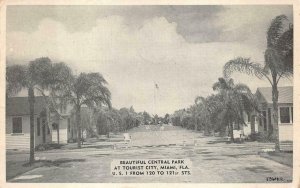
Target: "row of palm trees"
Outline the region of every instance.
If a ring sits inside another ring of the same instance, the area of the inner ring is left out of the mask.
[[[34,107],[36,92],[44,96],[49,108],[53,110],[58,109],[58,103],[68,103],[72,105],[75,110],[77,133],[77,138],[81,138],[81,109],[84,105],[92,108],[104,106],[111,109],[111,94],[107,86],[107,82],[101,74],[97,72],[91,73],[81,73],[78,75],[74,75],[69,67],[64,63],[53,63],[48,57],[42,57],[29,62],[27,65],[8,65],[6,69],[6,97],[14,96],[23,89],[27,89],[28,93],[28,99],[30,111],[30,163],[34,162]],[[79,148],[81,147],[80,139],[77,139],[77,143]]]
[[[187,123],[184,125],[189,125],[197,129],[200,125],[207,133],[210,129],[215,130],[224,130],[224,125],[228,127],[231,132],[231,137],[233,140],[233,123],[238,124],[244,123],[242,112],[250,112],[254,110],[258,111],[257,103],[249,88],[245,85],[240,84],[234,85],[233,80],[229,77],[235,71],[254,76],[260,79],[267,79],[272,88],[272,94],[273,108],[272,112],[275,143],[275,150],[280,151],[278,121],[278,98],[279,94],[278,89],[278,85],[281,78],[289,78],[293,76],[293,24],[290,23],[285,15],[279,15],[272,20],[267,32],[267,48],[264,54],[264,63],[262,64],[256,62],[252,62],[250,58],[239,57],[231,60],[226,63],[223,68],[223,78],[219,78],[219,81],[213,85],[213,89],[218,91],[218,93],[205,98],[201,97],[197,97],[194,104],[187,110],[182,110],[176,111],[173,115],[173,121],[177,120],[176,125],[180,119],[183,123],[185,119],[190,118],[193,123]]]
[[[146,125],[169,124],[169,114],[165,114],[165,117],[160,117],[156,114],[157,115],[150,115],[147,111],[141,112],[136,112],[132,106],[129,108],[124,107],[120,109],[103,107],[99,108],[86,108],[82,112],[81,117],[81,122],[82,128],[88,132],[90,137],[101,135],[109,135],[110,132],[124,132],[129,130],[140,125]],[[72,117],[72,122],[75,122],[73,118]],[[74,112],[72,116],[75,117]]]
[[[141,112],[137,113],[132,106],[129,108],[124,107],[120,109],[103,107],[99,108],[85,108],[81,113],[81,124],[83,129],[87,131],[89,137],[101,135],[109,135],[110,132],[123,132],[135,127],[139,126],[140,124],[144,124],[145,119],[144,114],[148,112]],[[71,117],[76,117],[74,112]],[[72,122],[75,122],[75,118],[72,118]]]

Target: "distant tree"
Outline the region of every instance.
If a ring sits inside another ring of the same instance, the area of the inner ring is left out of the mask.
[[[186,110],[185,109],[181,109],[176,111],[172,114],[171,119],[171,121],[174,126],[179,126],[184,127],[183,122],[184,121],[182,121],[186,113]]]
[[[169,120],[170,116],[167,112],[167,115],[166,113],[163,120],[165,124],[169,124]]]
[[[196,132],[198,129],[198,125],[200,113],[199,115],[199,108],[196,107],[198,107],[197,104],[195,104],[191,106],[190,109],[192,116],[192,120],[193,128]]]
[[[141,124],[143,120],[143,116],[140,114],[136,112],[135,111],[132,105],[129,110],[130,112],[130,114],[134,120],[134,126],[136,127],[140,125],[140,122]]]
[[[159,122],[159,117],[156,113],[153,117],[154,125],[157,125]]]
[[[85,108],[81,108],[81,113],[80,117],[81,121],[80,124],[82,129],[81,132],[86,132],[86,137],[93,137],[97,136],[96,127],[97,125],[94,123],[95,113],[96,110],[94,108],[84,107]],[[73,110],[72,115],[75,120],[74,122],[76,123],[76,112],[77,111]]]
[[[208,136],[213,128],[212,117],[212,112],[213,112],[212,108],[214,103],[216,103],[216,97],[213,95],[206,98],[199,96],[195,98],[195,102],[197,110],[197,113],[200,119],[200,121],[204,130],[204,134]]]
[[[182,127],[186,128],[187,129],[192,129],[194,125],[193,122],[193,120],[191,112],[188,110],[184,112],[182,118],[181,116],[181,121]]]
[[[101,135],[106,135],[106,133],[109,137],[109,132],[111,128],[110,122],[112,118],[110,112],[110,110],[105,109],[101,109],[97,111],[97,117],[96,121],[97,133]]]
[[[254,75],[259,78],[264,78],[268,80],[272,88],[273,112],[273,122],[275,141],[275,150],[278,151],[280,150],[279,140],[278,119],[278,98],[279,94],[278,89],[278,83],[282,77],[288,77],[292,76],[293,72],[293,26],[291,23],[287,29],[284,27],[284,23],[287,19],[286,15],[281,15],[276,17],[272,20],[271,24],[268,29],[267,34],[267,48],[265,51],[265,58],[264,65],[257,63],[251,62],[250,58],[241,58],[241,57],[231,60],[224,65],[224,74],[226,78],[234,71],[242,72],[250,75]]]
[[[143,122],[146,126],[147,125],[152,121],[150,120],[152,119],[149,113],[145,111],[144,111],[142,115],[143,115]]]

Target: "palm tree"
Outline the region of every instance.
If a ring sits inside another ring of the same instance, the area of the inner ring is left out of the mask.
[[[202,97],[203,96],[197,96],[195,99],[195,104],[197,108],[197,113],[199,118],[202,123],[204,130],[204,134],[207,135],[209,134],[209,129],[210,131],[212,123],[211,125],[210,102],[211,102],[210,99]]]
[[[143,122],[146,126],[147,125],[152,121],[150,120],[152,119],[149,113],[145,111],[142,113],[143,118]]]
[[[250,112],[254,110],[257,110],[257,104],[255,99],[248,86],[247,86],[243,84],[234,84],[234,83],[233,79],[229,79],[227,80],[223,78],[219,78],[219,81],[217,82],[213,85],[213,89],[219,91],[220,97],[221,97],[217,105],[213,105],[217,108],[219,108],[220,112],[218,114],[222,116],[218,116],[229,125],[231,140],[234,141],[233,132],[233,123],[237,123],[239,127],[240,124],[246,125],[243,118],[243,111]]]
[[[81,73],[80,75],[69,80],[69,83],[65,83],[65,88],[63,96],[65,97],[74,105],[76,117],[77,139],[78,148],[81,148],[81,106],[87,106],[91,108],[95,108],[96,106],[100,106],[105,105],[111,108],[111,94],[109,90],[106,86],[107,82],[104,78],[100,73]]]
[[[30,163],[34,163],[34,111],[35,95],[34,90],[37,89],[42,90],[48,88],[52,81],[51,79],[52,67],[51,60],[46,57],[42,57],[29,62],[28,66],[22,65],[15,65],[7,66],[6,71],[6,97],[11,96],[16,94],[22,90],[23,88],[27,89],[28,93],[28,97],[30,113]]]
[[[48,95],[49,97],[47,98],[45,93],[44,89],[36,88],[45,99],[49,99],[46,102],[51,110],[51,111],[55,113],[55,118],[57,122],[57,142],[59,145],[59,135],[60,137],[59,131],[59,127],[60,123],[59,122],[61,117],[61,112],[58,111],[61,107],[67,105],[68,102],[66,97],[64,97],[64,92],[65,88],[67,88],[72,78],[72,72],[70,68],[65,63],[61,62],[59,63],[54,63],[52,64],[51,75],[48,83],[49,83],[47,91],[48,91]]]
[[[227,77],[234,71],[245,73],[250,75],[254,75],[260,79],[264,78],[268,80],[271,85],[272,89],[273,113],[273,120],[275,143],[275,150],[278,151],[280,150],[279,140],[278,119],[278,83],[282,77],[288,77],[292,76],[293,72],[293,26],[291,23],[287,29],[284,26],[287,19],[286,15],[281,15],[276,17],[272,20],[271,24],[267,32],[267,48],[265,51],[264,61],[264,65],[257,63],[251,61],[250,58],[241,58],[241,57],[231,60],[224,65],[224,76]]]
[[[198,129],[198,114],[199,116],[198,111],[197,104],[193,104],[195,105],[191,105],[189,109],[190,109],[192,116],[193,125],[194,131],[197,131]]]

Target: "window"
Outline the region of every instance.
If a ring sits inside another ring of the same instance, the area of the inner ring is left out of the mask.
[[[47,134],[50,134],[50,130],[48,125],[47,128]]]
[[[283,123],[291,123],[290,112],[290,108],[288,107],[280,107],[280,122]]]
[[[22,118],[20,117],[15,117],[12,119],[13,127],[13,133],[22,133]]]
[[[37,136],[40,136],[40,118],[37,118]]]
[[[52,126],[52,130],[57,130],[58,127],[56,123],[53,123]]]
[[[291,113],[292,123],[293,121],[293,107],[291,107]]]
[[[251,114],[249,113],[247,113],[247,121],[250,122],[251,120]]]
[[[263,121],[264,131],[267,131],[267,119],[266,114],[267,116],[266,111],[262,111],[262,114],[263,118],[262,116]]]

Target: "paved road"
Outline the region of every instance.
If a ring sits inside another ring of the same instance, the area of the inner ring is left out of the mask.
[[[134,129],[129,132],[132,136],[132,142],[129,148],[125,148],[123,144],[116,144],[117,148],[107,147],[102,143],[93,143],[80,150],[60,150],[36,153],[38,157],[59,161],[54,165],[50,165],[32,170],[22,175],[24,177],[36,176],[31,179],[17,179],[21,177],[19,176],[9,181],[12,182],[79,182],[83,183],[92,182],[96,183],[115,182],[131,182],[135,183],[158,182],[199,182],[203,183],[216,182],[246,182],[266,182],[266,177],[281,177],[286,181],[290,181],[292,176],[292,168],[258,156],[257,152],[264,148],[273,146],[254,142],[242,144],[227,144],[218,140],[218,138],[204,137],[201,134],[171,126],[164,126],[163,129],[157,126],[142,126]],[[189,176],[182,176],[176,177],[168,176],[161,177],[157,176],[123,177],[113,177],[111,174],[111,161],[114,159],[171,159],[173,158],[191,159],[192,163],[192,174]],[[20,159],[23,154],[17,155],[10,155],[8,160]],[[197,146],[194,145],[196,139]]]

